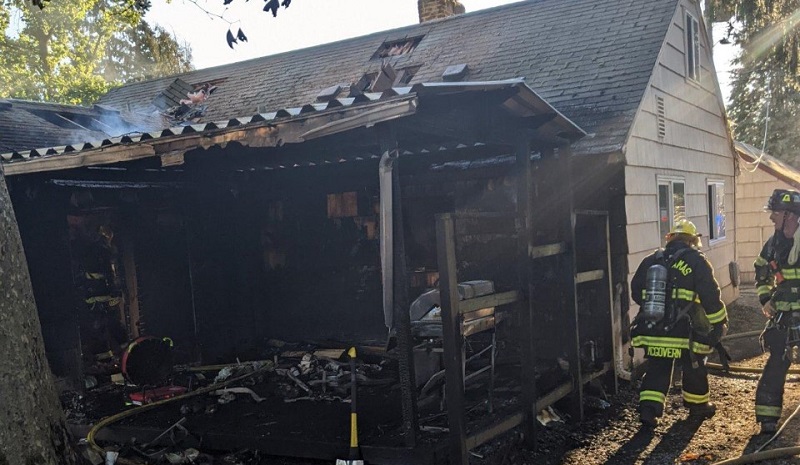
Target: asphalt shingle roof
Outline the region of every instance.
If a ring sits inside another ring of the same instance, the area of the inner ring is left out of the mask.
[[[157,115],[150,116],[115,110],[99,106],[87,107],[11,99],[0,99],[0,153],[44,147],[57,146],[104,139],[144,128],[151,130],[164,125],[163,119]]]
[[[123,109],[152,111],[152,101],[178,78],[195,86],[210,81],[218,87],[208,102],[204,121],[222,120],[272,109],[299,106],[313,102],[321,91],[334,85],[355,83],[366,73],[379,71],[382,60],[371,58],[385,41],[424,36],[412,53],[389,59],[394,68],[420,67],[409,84],[438,81],[447,66],[465,63],[470,67],[466,81],[490,81],[522,77],[542,97],[589,133],[597,135],[577,142],[576,153],[617,151],[623,144],[654,67],[679,0],[531,0],[517,3],[309,48],[143,82],[132,83],[110,91],[99,103]]]

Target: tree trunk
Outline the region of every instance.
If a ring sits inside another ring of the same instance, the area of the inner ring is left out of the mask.
[[[69,441],[64,414],[61,409],[52,376],[46,359],[40,325],[18,227],[4,177],[0,173],[0,355],[0,443],[0,465],[13,464],[29,465],[48,464],[76,464],[78,460]]]

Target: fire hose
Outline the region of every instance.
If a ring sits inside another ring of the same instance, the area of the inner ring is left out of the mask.
[[[86,438],[87,442],[91,448],[103,456],[105,456],[106,450],[95,442],[95,437],[100,430],[125,418],[150,410],[168,403],[187,399],[198,395],[205,394],[242,380],[246,379],[271,368],[271,365],[266,365],[249,373],[230,379],[184,394],[136,407],[102,419],[90,429]],[[140,462],[128,459],[119,456],[115,462],[124,465],[140,465]]]

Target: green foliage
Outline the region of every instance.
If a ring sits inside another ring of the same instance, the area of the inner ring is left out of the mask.
[[[760,148],[764,147],[766,152],[800,168],[800,122],[797,117],[800,100],[800,80],[798,64],[798,52],[800,48],[800,0],[713,0],[708,4],[713,10],[729,12],[730,20],[730,40],[742,48],[734,63],[736,67],[732,75],[732,87],[728,112],[732,122],[734,134],[737,139]],[[715,19],[721,19],[717,13]]]
[[[0,0],[0,27],[4,32],[0,37],[0,98],[5,97],[74,104],[91,104],[111,87],[130,80],[176,73],[191,69],[191,52],[187,45],[178,44],[172,36],[160,28],[153,29],[142,20],[149,4],[140,0],[54,0],[47,2],[45,8],[40,8],[25,0]]]

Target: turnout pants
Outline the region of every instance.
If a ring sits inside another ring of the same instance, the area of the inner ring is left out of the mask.
[[[646,371],[641,384],[639,402],[640,411],[646,408],[654,410],[656,416],[662,416],[667,393],[671,384],[673,369],[676,358],[650,357]],[[694,358],[688,350],[682,349],[680,359],[682,370],[682,392],[684,404],[688,406],[705,404],[709,402],[710,395],[707,369],[705,365],[705,356],[695,354]],[[692,368],[692,357],[698,362],[697,368]]]
[[[786,355],[786,341],[787,335],[786,330],[775,326],[765,329],[763,336],[763,345],[769,350],[770,354],[759,380],[755,400],[756,421],[761,422],[777,421],[781,416],[783,392],[787,372],[791,364],[791,356]]]

